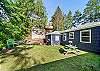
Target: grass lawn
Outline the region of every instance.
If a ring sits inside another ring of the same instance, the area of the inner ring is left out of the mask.
[[[100,71],[100,55],[92,54],[94,53],[89,53],[81,51],[80,54],[81,55],[76,56],[78,55],[72,54],[64,55],[59,53],[59,48],[63,46],[51,46],[41,45],[43,46],[35,45],[29,45],[31,46],[27,45],[29,46],[18,46],[15,51],[10,54],[8,54],[0,55],[0,71]],[[24,48],[27,47],[27,49]],[[31,47],[33,48],[28,48]]]

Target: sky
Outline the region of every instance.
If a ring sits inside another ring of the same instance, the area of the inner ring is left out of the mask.
[[[82,13],[84,9],[89,0],[44,0],[44,5],[46,8],[47,13],[48,17],[49,22],[50,21],[52,16],[53,16],[54,13],[57,7],[59,6],[64,14],[67,14],[70,9],[74,15],[74,12],[79,9]]]

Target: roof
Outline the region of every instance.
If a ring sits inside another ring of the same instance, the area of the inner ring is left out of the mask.
[[[60,35],[60,31],[53,31],[55,32],[48,33],[45,35],[50,35],[55,34]]]
[[[67,32],[71,32],[72,30],[72,32],[77,30],[81,30],[91,28],[95,27],[100,26],[100,22],[91,22],[93,23],[88,23],[80,25],[77,27],[71,27],[73,28],[60,32],[62,33]]]
[[[45,29],[46,29],[49,30],[47,29],[53,30],[53,26],[51,26],[47,25],[46,27],[45,25]]]
[[[95,27],[100,26],[100,22],[91,22],[93,23],[89,23],[82,25],[78,26],[77,29],[78,30],[86,29]]]

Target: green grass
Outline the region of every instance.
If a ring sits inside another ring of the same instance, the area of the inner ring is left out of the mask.
[[[60,47],[63,47],[61,46],[45,46],[47,45],[42,46],[36,45],[32,45],[34,46],[18,46],[16,50],[10,54],[8,54],[0,55],[0,61],[1,59],[0,64],[1,66],[0,71],[16,71],[14,70],[19,71],[100,71],[100,55],[92,54],[94,53],[89,53],[81,51],[80,55],[76,56],[78,55],[72,54],[64,55],[59,53],[59,51],[58,51]],[[23,47],[27,47],[27,49],[26,49]],[[28,47],[33,47],[31,48]]]

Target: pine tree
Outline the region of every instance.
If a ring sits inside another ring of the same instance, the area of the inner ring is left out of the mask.
[[[80,24],[82,16],[81,12],[78,10],[77,10],[74,15],[73,18],[73,24],[74,26],[78,26]]]
[[[98,21],[96,20],[100,19],[100,0],[89,0],[87,4],[85,10],[84,8],[85,21],[89,22]]]
[[[72,27],[73,19],[72,12],[70,10],[67,15],[66,17],[65,15],[64,27],[66,29],[68,29]]]
[[[64,30],[64,17],[60,8],[58,7],[60,6],[58,6],[53,16],[52,15],[52,20],[51,21],[54,28],[54,31],[57,31]]]
[[[39,29],[39,27],[43,29],[46,24],[47,24],[47,19],[48,21],[46,10],[44,6],[43,5],[43,0],[34,0],[34,5],[35,3],[34,9],[35,10],[33,10],[35,14],[39,16],[41,19],[37,20],[34,20],[35,26],[37,26]]]
[[[6,13],[5,8],[5,4],[8,2],[5,0],[0,0],[0,18],[3,20],[8,20],[9,19]]]

